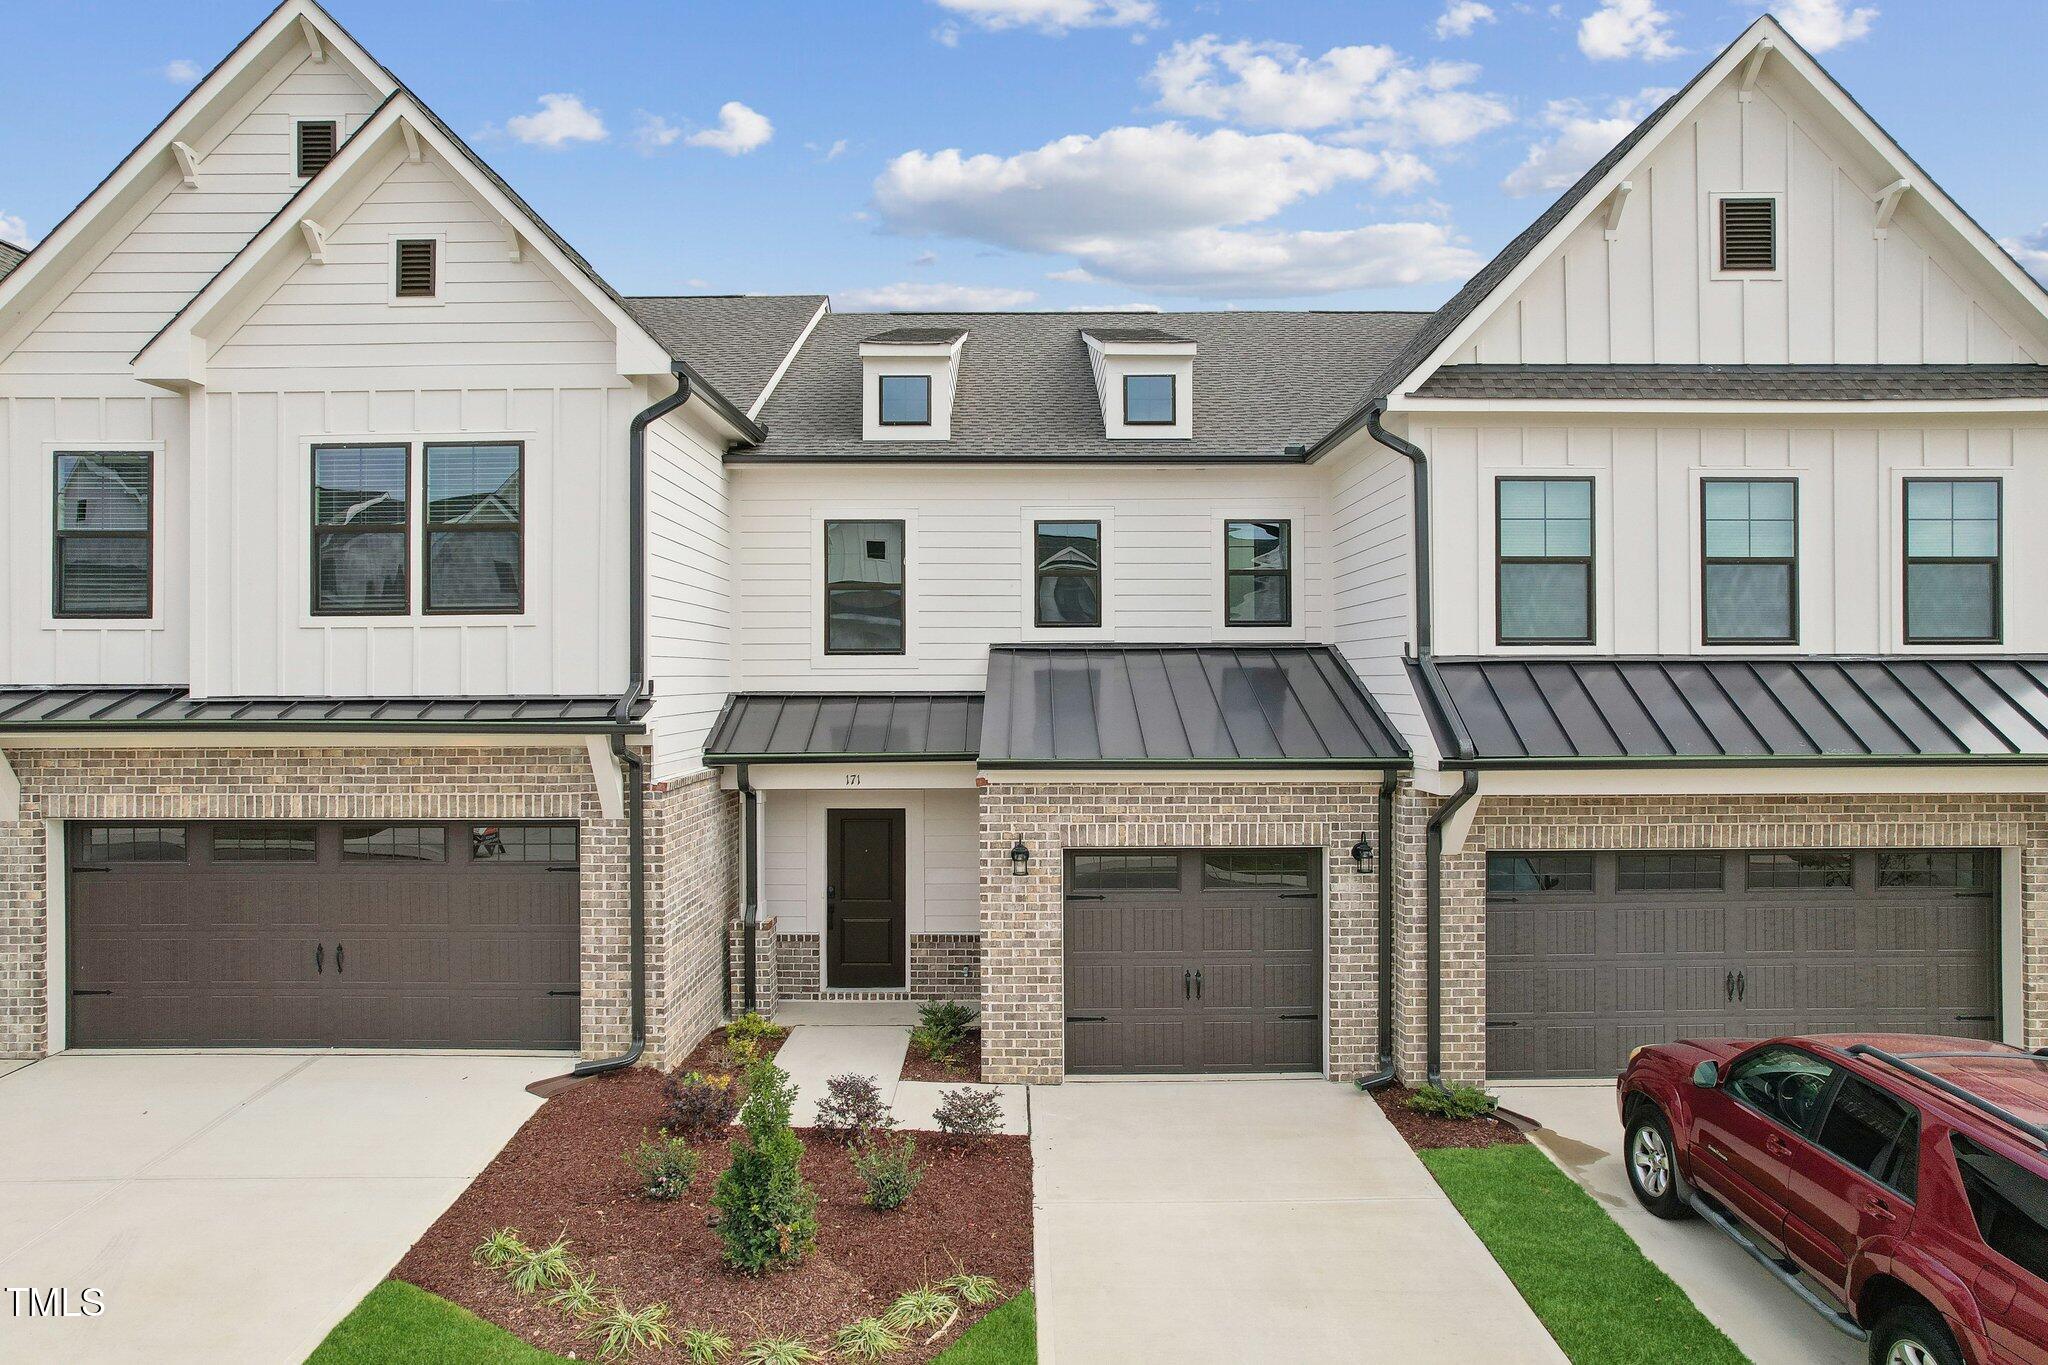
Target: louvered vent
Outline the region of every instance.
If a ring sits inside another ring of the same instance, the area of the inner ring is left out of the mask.
[[[432,238],[397,241],[396,293],[399,298],[432,298],[436,291],[436,243]]]
[[[333,121],[303,121],[296,124],[297,142],[297,175],[301,178],[310,178],[326,167],[333,158],[337,143],[337,127]]]
[[[1725,198],[1720,201],[1720,270],[1731,272],[1770,272],[1776,270],[1776,200],[1771,198]]]

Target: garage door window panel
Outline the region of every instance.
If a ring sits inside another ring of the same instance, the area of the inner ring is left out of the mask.
[[[173,825],[90,826],[83,834],[81,852],[82,862],[95,865],[142,863],[184,863],[189,855],[185,827]]]
[[[1725,855],[1716,853],[1642,854],[1618,855],[1616,877],[1619,892],[1656,892],[1721,891],[1724,885]]]
[[[1225,852],[1204,854],[1202,862],[1202,885],[1207,889],[1259,888],[1289,890],[1309,890],[1314,882],[1314,855],[1288,852],[1261,852]]]
[[[1077,853],[1072,856],[1070,887],[1075,891],[1097,893],[1137,891],[1175,891],[1179,889],[1179,856],[1171,853],[1124,854],[1120,853]]]
[[[444,826],[388,825],[344,825],[341,836],[341,853],[344,862],[405,863],[443,863],[446,859],[446,830]]]
[[[1594,889],[1594,857],[1589,854],[1531,855],[1495,854],[1488,857],[1488,893],[1496,895],[1508,894],[1589,893]]]
[[[318,852],[318,831],[314,825],[243,824],[214,825],[211,834],[211,857],[217,863],[314,862]]]
[[[541,863],[574,866],[578,863],[578,830],[574,824],[504,825],[477,825],[470,828],[471,861],[499,863],[508,865]]]
[[[1942,888],[1971,892],[1985,892],[1991,889],[1991,856],[1981,850],[1938,850],[1918,852],[1883,852],[1878,855],[1877,867],[1878,885],[1882,888]]]
[[[1847,852],[1752,852],[1746,858],[1747,886],[1753,890],[1817,890],[1850,889],[1854,882],[1854,854]]]

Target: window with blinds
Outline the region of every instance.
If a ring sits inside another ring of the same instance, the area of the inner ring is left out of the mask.
[[[152,614],[153,455],[143,452],[58,452],[55,457],[54,494],[54,615],[59,618],[147,618]]]
[[[432,298],[436,296],[437,278],[437,242],[433,239],[403,239],[396,242],[396,295],[400,298]]]
[[[301,121],[296,124],[296,173],[299,178],[310,178],[325,168],[333,158],[338,144],[337,127],[335,121]]]
[[[1777,243],[1777,199],[1768,197],[1726,197],[1719,200],[1719,269],[1724,272],[1769,273],[1778,270]]]

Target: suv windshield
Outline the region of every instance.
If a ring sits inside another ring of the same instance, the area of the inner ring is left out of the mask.
[[[2048,1180],[1958,1135],[1951,1142],[1969,1204],[1981,1237],[1992,1250],[2039,1279],[2048,1280]]]

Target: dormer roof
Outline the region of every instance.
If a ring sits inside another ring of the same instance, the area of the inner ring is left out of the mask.
[[[861,344],[869,346],[947,346],[967,335],[964,327],[942,327],[906,327],[894,328],[865,338]]]
[[[1093,326],[1080,329],[1083,336],[1109,345],[1136,346],[1154,344],[1176,346],[1195,345],[1189,338],[1154,327],[1115,327]]]

